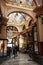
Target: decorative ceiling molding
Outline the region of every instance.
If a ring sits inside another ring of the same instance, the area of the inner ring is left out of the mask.
[[[36,4],[34,0],[3,0],[7,3],[12,3],[23,4],[33,5],[33,2]]]
[[[10,12],[9,10],[8,16],[12,13],[23,13],[27,15],[34,21],[35,15],[35,14],[36,13],[32,12],[28,11],[30,12],[22,10],[20,9],[21,10],[17,9],[16,11],[15,11]],[[33,15],[34,13],[34,17]]]
[[[5,2],[6,6],[17,8],[19,8],[24,9],[32,11],[34,10],[36,6],[30,6],[19,4],[12,4],[6,3]]]

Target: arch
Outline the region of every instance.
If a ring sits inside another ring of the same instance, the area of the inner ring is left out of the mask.
[[[16,31],[18,31],[17,27],[13,26],[7,26],[7,30],[10,29]]]
[[[14,26],[16,32],[17,31],[18,31],[17,27]]]
[[[29,14],[25,12],[21,11],[14,11],[10,12],[7,16],[8,16],[13,13],[23,13],[31,17],[32,20],[34,21],[33,17]]]
[[[16,13],[23,13],[29,16],[33,22],[34,24],[36,21],[35,15],[36,16],[35,12],[29,10],[18,8],[12,8],[14,9],[9,8],[6,15],[7,15],[7,18],[10,14],[18,12]],[[16,25],[15,27],[18,29],[18,27]]]
[[[29,9],[27,10],[23,8],[16,7],[12,7],[11,9],[10,7],[6,13],[6,17],[10,15],[12,13],[18,12],[19,13],[23,13],[29,16],[30,18],[31,16],[32,21],[35,22],[36,22],[36,17],[35,19],[36,13],[32,11],[34,10]],[[33,17],[33,15],[34,15],[34,16]]]
[[[19,14],[23,13],[19,11],[15,11],[11,12],[7,15],[9,16],[10,14],[17,13],[21,13]],[[24,15],[23,14],[23,18],[26,20]],[[25,13],[24,12],[24,14],[25,14]]]

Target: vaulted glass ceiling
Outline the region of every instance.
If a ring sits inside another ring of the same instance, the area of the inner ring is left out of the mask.
[[[27,15],[23,13],[13,13],[9,14],[10,15],[6,18],[8,18],[8,22],[7,25],[15,25],[13,26],[18,25],[23,25],[27,22],[28,22],[29,19],[30,21],[30,17]]]
[[[33,4],[33,0],[27,0],[27,2],[30,6],[31,5]]]
[[[18,21],[18,23],[21,22],[23,19],[23,14],[17,13],[13,13],[9,15],[10,20],[11,19],[15,19],[17,23]]]

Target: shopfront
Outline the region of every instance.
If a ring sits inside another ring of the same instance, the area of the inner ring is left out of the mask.
[[[0,39],[0,56],[6,56],[7,54],[7,39]]]

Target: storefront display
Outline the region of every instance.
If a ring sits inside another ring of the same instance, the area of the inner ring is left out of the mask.
[[[3,54],[3,40],[0,40],[0,56],[4,55]]]
[[[3,56],[7,55],[7,40],[0,40],[0,56]]]
[[[38,53],[38,46],[37,35],[37,26],[34,26],[33,30],[34,34],[33,36],[34,40],[33,38],[34,42],[34,51],[37,55]]]

